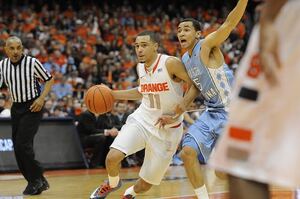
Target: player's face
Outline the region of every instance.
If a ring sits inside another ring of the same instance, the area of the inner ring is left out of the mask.
[[[21,42],[17,40],[10,40],[12,41],[8,41],[5,46],[5,51],[7,55],[13,63],[17,62],[21,59],[23,52],[23,47]]]
[[[182,48],[191,49],[195,46],[194,45],[197,41],[200,36],[200,31],[196,31],[192,23],[193,22],[187,21],[185,22],[183,22],[178,25],[177,34],[178,39]]]
[[[151,61],[155,56],[157,52],[158,45],[152,41],[151,42],[150,36],[146,35],[144,36],[138,36],[135,41],[135,49],[138,60],[140,63],[151,62]]]

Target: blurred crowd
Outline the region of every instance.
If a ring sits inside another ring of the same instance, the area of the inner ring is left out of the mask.
[[[36,57],[55,78],[55,84],[46,101],[44,114],[45,118],[53,117],[58,118],[70,117],[74,118],[82,146],[91,168],[104,167],[104,161],[110,145],[128,116],[138,106],[138,102],[127,101],[120,101],[116,102],[112,112],[101,115],[93,114],[86,109],[83,99],[86,89],[93,85],[103,83],[114,89],[128,89],[136,86],[137,75],[135,70],[136,60],[133,44],[136,35],[140,32],[146,30],[151,30],[157,33],[161,38],[160,52],[179,57],[183,54],[176,37],[177,25],[181,19],[190,17],[198,19],[204,28],[202,32],[203,37],[215,30],[222,24],[235,2],[231,4],[221,3],[217,0],[205,1],[190,1],[187,6],[183,0],[168,0],[164,1],[154,0],[150,3],[143,0],[137,2],[128,0],[93,1],[93,0],[64,1],[64,3],[57,1],[30,0],[24,1],[13,0],[5,1],[0,0],[0,59],[4,58],[3,46],[6,38],[14,34],[22,39],[26,54]],[[243,54],[253,23],[253,14],[250,9],[222,47],[223,52],[226,63],[234,70]],[[185,129],[194,122],[201,113],[201,98],[190,106],[191,111],[185,114]],[[0,101],[0,117],[10,117],[10,98],[4,85],[1,90]],[[126,158],[121,165],[126,167],[141,165],[143,157],[143,152]],[[183,163],[175,154],[171,164],[178,165]]]
[[[55,84],[52,91],[46,100],[44,117],[77,117],[83,110],[83,101],[84,91],[92,85],[103,83],[114,89],[126,89],[136,86],[137,75],[135,70],[136,60],[133,45],[136,34],[144,30],[151,30],[157,32],[161,39],[160,52],[180,57],[182,53],[178,43],[176,35],[177,25],[180,20],[187,17],[192,17],[198,19],[204,27],[202,34],[204,36],[218,28],[228,14],[231,8],[221,5],[216,9],[211,9],[201,3],[188,5],[172,3],[172,2],[157,4],[148,4],[129,1],[103,1],[95,5],[93,1],[81,2],[80,6],[67,1],[63,4],[36,3],[19,4],[17,0],[13,0],[10,4],[4,5],[0,12],[0,58],[5,57],[3,46],[5,39],[10,35],[16,35],[22,39],[25,49],[25,53],[39,59],[42,63],[55,77]],[[252,15],[248,12],[222,47],[226,63],[234,70],[244,51],[253,22]],[[9,109],[10,104],[8,95],[3,95],[0,100],[6,101],[0,104],[4,109]]]

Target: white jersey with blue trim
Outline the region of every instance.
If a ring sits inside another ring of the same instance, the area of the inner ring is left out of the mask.
[[[189,76],[200,91],[204,98],[204,103],[208,109],[222,108],[226,109],[228,107],[230,99],[231,88],[233,80],[233,73],[228,67],[225,63],[220,67],[216,69],[211,68],[204,66],[200,59],[200,53],[201,45],[203,40],[199,40],[193,49],[192,56],[189,56],[188,51],[183,55],[182,60],[187,70]]]

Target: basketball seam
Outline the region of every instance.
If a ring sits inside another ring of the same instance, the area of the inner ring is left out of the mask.
[[[97,110],[95,104],[95,94],[96,88],[93,93],[93,105],[95,113],[97,113]]]
[[[98,85],[97,88],[99,90],[104,102],[105,106],[105,111],[106,113],[108,109],[107,108],[107,103],[103,94],[102,93],[101,89],[99,89]]]
[[[88,99],[88,96],[91,91],[92,90],[88,90],[86,94],[85,95],[85,102],[88,107],[91,107],[91,100]],[[91,109],[90,111],[92,111]]]

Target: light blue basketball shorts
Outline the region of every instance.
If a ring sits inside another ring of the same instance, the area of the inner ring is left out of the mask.
[[[182,143],[182,147],[188,146],[196,150],[200,164],[206,164],[216,142],[219,136],[223,131],[227,121],[228,113],[223,109],[218,109],[216,110],[209,110],[203,112],[195,123],[189,127],[188,132],[184,135]]]

